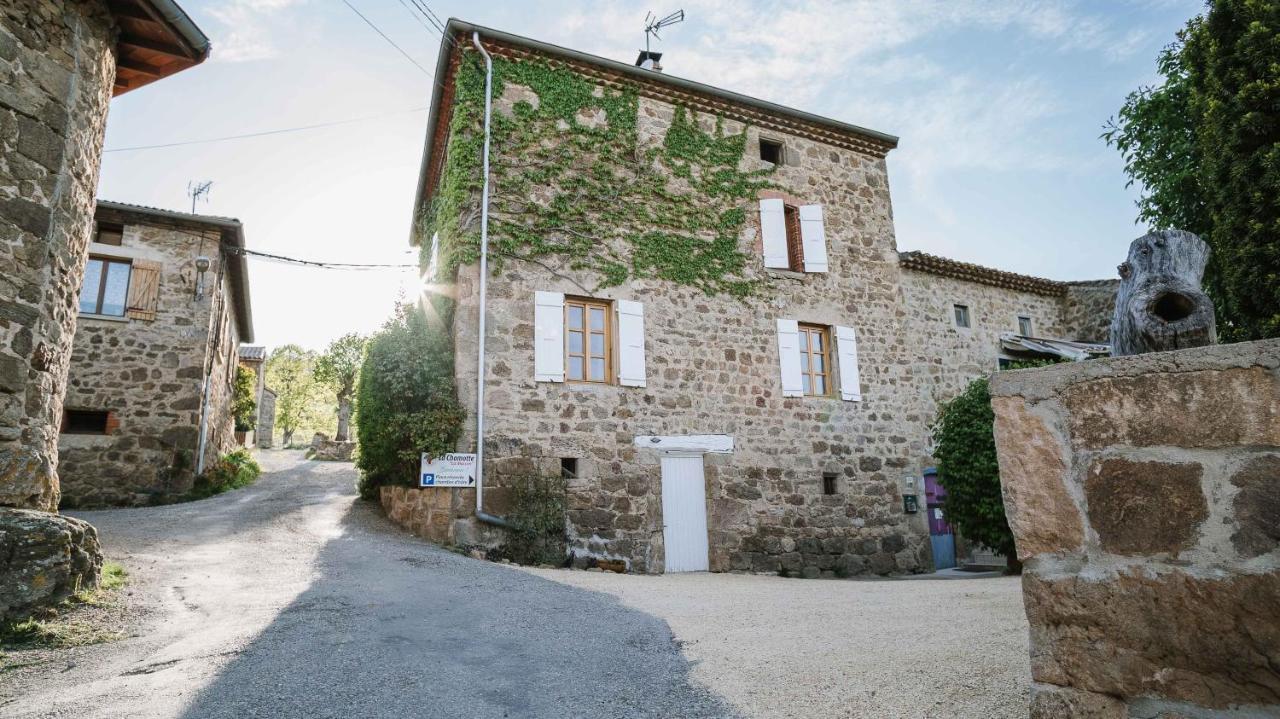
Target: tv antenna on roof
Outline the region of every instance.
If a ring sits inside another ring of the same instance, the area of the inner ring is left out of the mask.
[[[196,205],[198,200],[208,201],[208,197],[213,181],[208,181],[198,182],[192,181],[188,183],[188,194],[192,201],[192,207],[191,214],[195,214]]]
[[[685,18],[685,14],[682,8],[664,17],[659,18],[650,11],[646,15],[645,23],[646,43],[645,51],[647,55],[650,50],[650,36],[661,40],[658,31],[672,25],[682,22]]]

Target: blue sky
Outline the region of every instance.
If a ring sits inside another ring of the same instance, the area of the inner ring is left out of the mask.
[[[1202,4],[1199,0],[917,2],[912,0],[755,2],[698,0],[653,7],[612,0],[541,2],[430,0],[433,11],[630,63],[643,43],[643,14],[685,8],[688,20],[667,30],[658,44],[667,72],[901,136],[888,162],[898,246],[1063,281],[1110,277],[1136,235],[1134,190],[1126,189],[1120,157],[1097,138],[1130,89],[1155,81],[1155,56]],[[252,249],[306,258],[346,262],[414,262],[406,242],[432,82],[338,0],[182,0],[182,5],[214,42],[213,57],[202,66],[116,99],[111,106],[99,196],[108,199],[189,211],[188,181],[213,180],[212,193],[196,211],[241,218]],[[398,296],[415,290],[411,272],[328,272],[253,261],[250,269],[258,341],[272,346],[293,341],[316,349],[348,330],[373,330],[389,315]],[[397,0],[348,0],[429,71],[433,69],[439,41]],[[223,136],[373,116],[378,118],[317,130],[235,141],[139,151],[112,149]]]

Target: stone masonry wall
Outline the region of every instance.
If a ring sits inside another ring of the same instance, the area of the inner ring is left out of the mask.
[[[1110,324],[1114,315],[1115,301],[1120,279],[1109,279],[1093,281],[1068,283],[1067,295],[1064,301],[1062,329],[1064,339],[1095,343],[1109,343]]]
[[[753,254],[749,275],[766,283],[760,296],[743,301],[657,280],[638,280],[590,294],[603,299],[644,302],[647,387],[534,382],[533,321],[536,289],[581,295],[588,279],[514,262],[489,282],[488,354],[486,510],[500,515],[508,508],[502,485],[512,477],[533,472],[558,473],[560,457],[578,458],[578,476],[569,486],[570,545],[576,553],[626,560],[633,571],[660,572],[664,566],[659,457],[632,445],[636,435],[729,434],[737,445],[732,455],[705,457],[711,570],[795,571],[858,574],[926,571],[932,567],[923,515],[903,514],[900,479],[920,475],[926,428],[912,387],[913,348],[906,333],[885,160],[770,131],[786,143],[789,162],[772,177],[787,194],[824,205],[830,272],[802,275],[764,270],[760,259],[757,203],[743,203],[749,217],[739,248]],[[781,318],[857,328],[863,401],[782,397],[775,320]],[[455,329],[459,399],[474,408],[477,298],[475,265],[458,271]],[[659,145],[673,119],[673,105],[641,97],[638,122],[642,148]],[[749,127],[744,168],[765,167],[753,152],[758,131]],[[838,474],[838,493],[823,495],[823,472]],[[474,423],[459,448],[474,447]],[[740,132],[742,125],[726,119],[726,132]],[[715,119],[702,114],[698,121],[709,130]]]
[[[1093,361],[996,375],[993,381],[997,444],[1006,509],[1024,567],[1023,591],[1031,631],[1032,719],[1071,717],[1280,717],[1280,376],[1280,339]]]
[[[76,303],[84,267],[109,99],[115,75],[114,24],[101,0],[8,0],[0,5],[0,505],[54,511],[59,501],[56,443],[76,318]]]
[[[222,260],[217,251],[220,232],[208,230],[202,251],[200,237],[174,229],[126,221],[121,247],[93,244],[92,254],[155,261],[162,265],[155,321],[80,317],[66,396],[67,408],[113,411],[119,425],[111,435],[61,435],[63,506],[88,507],[143,504],[167,501],[191,488],[198,445],[202,379],[207,350],[217,358],[210,386],[209,438],[205,461],[211,461],[234,445],[233,422],[229,405],[228,367],[234,368],[236,346],[233,320],[227,308],[227,283],[216,282]],[[200,253],[211,258],[211,268],[206,273],[204,299],[195,299],[195,259]],[[218,349],[210,349],[210,328],[223,327]]]

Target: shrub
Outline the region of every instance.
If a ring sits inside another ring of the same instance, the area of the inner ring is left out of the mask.
[[[375,499],[380,485],[415,486],[422,452],[438,455],[455,450],[466,414],[456,400],[453,373],[453,348],[448,329],[452,307],[448,298],[434,295],[416,306],[404,305],[368,342],[357,382],[355,418],[358,447],[356,465],[361,473],[357,486],[364,499]]]
[[[490,552],[490,558],[505,558],[519,564],[533,565],[546,564],[558,565],[564,562],[567,550],[566,529],[566,480],[560,477],[531,476],[519,478],[509,485],[512,494],[511,509],[506,518],[510,524],[504,545]]]
[[[192,490],[188,495],[188,499],[200,499],[212,496],[250,484],[258,478],[261,472],[259,465],[247,449],[242,448],[224,455],[195,480]]]
[[[256,371],[242,366],[237,366],[233,387],[232,411],[234,418],[236,432],[246,432],[254,429],[256,425],[257,404],[254,396],[257,379]]]

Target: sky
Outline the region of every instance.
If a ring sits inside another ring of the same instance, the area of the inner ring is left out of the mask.
[[[657,43],[666,72],[901,137],[888,162],[898,247],[1058,280],[1112,278],[1131,241],[1145,231],[1135,223],[1137,188],[1127,188],[1120,155],[1098,137],[1131,90],[1156,82],[1155,57],[1187,20],[1202,10],[1201,0],[937,0],[873,0],[821,1],[666,0],[670,6],[606,0],[428,0],[433,12],[630,63],[644,42],[644,13],[685,9],[686,21],[665,30]],[[416,263],[407,242],[440,35],[421,24],[406,0],[347,0],[405,51],[413,63],[382,38],[341,0],[180,0],[214,45],[205,64],[119,97],[110,106],[99,197],[190,212],[189,183],[212,180],[211,192],[195,211],[243,220],[249,249],[312,260],[363,263]],[[293,342],[317,350],[347,331],[374,331],[418,284],[413,270],[334,271],[249,260],[256,342],[271,347]],[[147,150],[126,148],[221,137],[357,119],[322,129]]]

